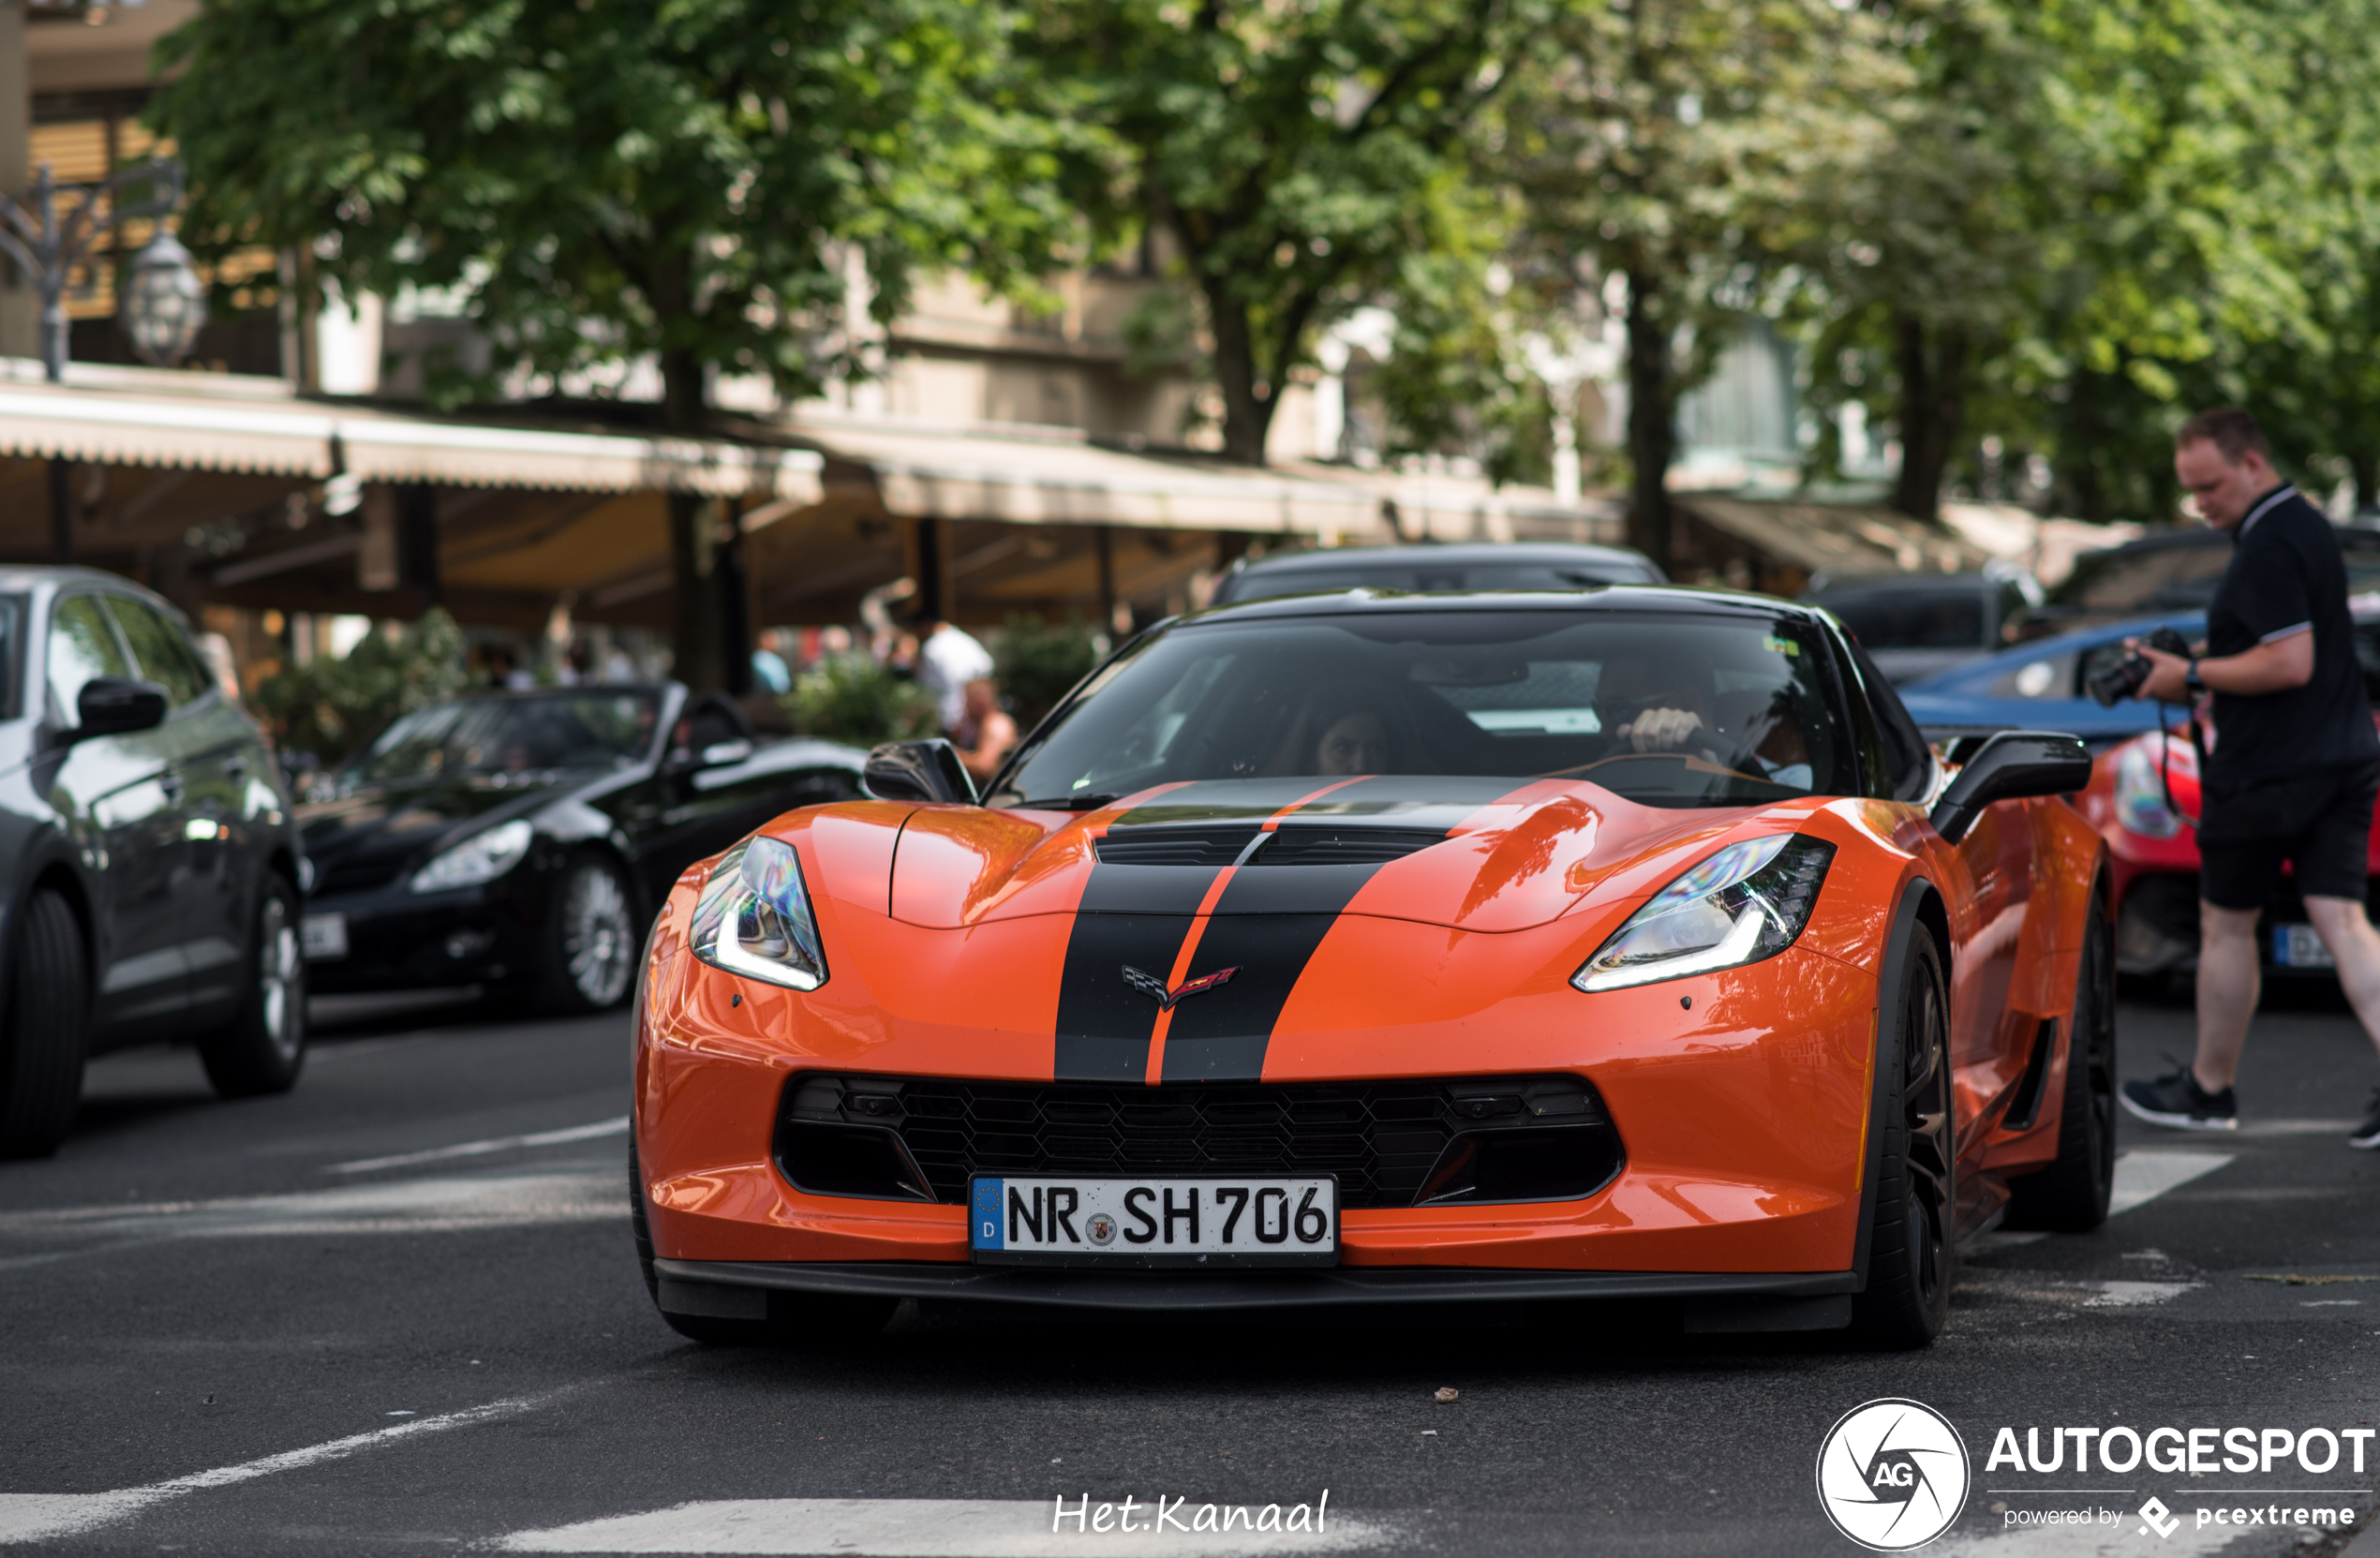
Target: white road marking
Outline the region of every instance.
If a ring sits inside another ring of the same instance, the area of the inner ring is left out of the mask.
[[[496,1550],[526,1552],[790,1555],[850,1554],[856,1558],[1069,1558],[1090,1552],[1142,1558],[1233,1558],[1237,1555],[1346,1551],[1398,1545],[1399,1532],[1380,1522],[1329,1515],[1325,1531],[1119,1531],[1077,1533],[1070,1518],[1054,1533],[1052,1501],[911,1499],[752,1499],[690,1503],[661,1510],[516,1533],[488,1544]],[[1131,1518],[1138,1526],[1154,1521],[1153,1506],[1138,1499]],[[1183,1506],[1175,1518],[1188,1524],[1200,1506],[1195,1502]],[[1261,1519],[1264,1506],[1231,1506]],[[1103,1500],[1093,1495],[1090,1511],[1095,1515]],[[1070,1513],[1082,1495],[1065,1501]]]
[[[2234,1154],[2156,1149],[2137,1149],[2122,1153],[2118,1159],[2108,1215],[2112,1216],[2133,1209],[2234,1162]]]
[[[2130,1308],[2158,1305],[2204,1284],[2194,1282],[2162,1282],[2113,1280],[2082,1284],[2097,1290],[2097,1296],[2086,1300],[2085,1308]]]
[[[277,1195],[186,1202],[87,1207],[0,1215],[0,1237],[37,1239],[107,1237],[135,1240],[289,1235],[417,1233],[606,1220],[626,1215],[623,1196],[612,1173],[579,1172],[473,1178],[430,1178]]]
[[[543,1132],[461,1143],[446,1147],[330,1165],[326,1173],[350,1174],[583,1141],[627,1133],[630,1119],[623,1115],[588,1124]]]
[[[2139,1558],[2144,1550],[2137,1505],[2127,1505],[2118,1524],[2065,1525],[2018,1528],[1987,1534],[1956,1533],[1941,1539],[1939,1547],[1926,1550],[1944,1558]],[[2150,1542],[2158,1558],[2195,1558],[2217,1551],[2242,1534],[2229,1525],[2196,1528],[2186,1516],[2168,1540]],[[1967,1517],[1967,1522],[1983,1521],[2002,1521],[2006,1517],[1980,1513]],[[2011,1508],[2029,1508],[2032,1506],[2012,1505]]]
[[[27,1542],[82,1534],[127,1519],[160,1502],[192,1492],[224,1487],[345,1458],[399,1440],[522,1414],[566,1392],[558,1391],[532,1400],[507,1400],[388,1427],[246,1462],[216,1468],[137,1488],[89,1494],[0,1494],[0,1544]]]
[[[2113,1216],[2143,1206],[2168,1192],[2234,1162],[2234,1155],[2173,1150],[2135,1149],[2118,1155],[2108,1216]],[[2049,1236],[2041,1230],[1994,1230],[1970,1240],[1965,1248],[1970,1254],[2032,1244]],[[2137,1254],[2127,1254],[2124,1258],[2164,1258],[2154,1251]]]

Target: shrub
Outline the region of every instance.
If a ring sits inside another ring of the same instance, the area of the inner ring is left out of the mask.
[[[440,608],[434,607],[393,637],[377,629],[358,643],[344,659],[318,658],[308,665],[287,669],[262,681],[256,700],[282,749],[312,752],[327,768],[360,749],[385,726],[403,714],[455,695],[466,686],[465,640],[454,619]]]
[[[1001,685],[1021,734],[1029,733],[1096,663],[1098,656],[1091,628],[1077,617],[1050,627],[1034,614],[1012,616],[999,640],[995,655]]]
[[[800,674],[782,702],[797,733],[865,747],[883,742],[942,735],[935,702],[921,687],[863,655],[829,656]]]

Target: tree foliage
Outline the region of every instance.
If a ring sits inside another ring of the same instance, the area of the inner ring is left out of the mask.
[[[265,679],[258,688],[257,702],[275,739],[284,749],[310,753],[328,767],[353,754],[397,717],[460,692],[465,683],[466,646],[461,631],[448,614],[434,605],[417,621],[400,630],[375,630],[357,643],[344,658],[319,657],[305,666],[290,666]]]
[[[1102,207],[1116,227],[1153,226],[1169,237],[1200,306],[1214,379],[1222,393],[1224,451],[1234,459],[1258,464],[1282,392],[1309,362],[1317,333],[1341,312],[1378,299],[1408,256],[1445,251],[1467,213],[1465,139],[1504,82],[1508,60],[1551,0],[1306,0],[1299,5],[1227,0],[1038,0],[1032,23],[1034,48],[1046,69],[1073,94],[1073,111],[1113,137],[1122,151]]]

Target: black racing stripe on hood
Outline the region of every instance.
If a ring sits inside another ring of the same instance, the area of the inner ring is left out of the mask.
[[[1227,983],[1184,1000],[1174,1010],[1164,1051],[1163,1081],[1259,1080],[1272,1029],[1298,979],[1336,918],[1335,913],[1212,918],[1208,924],[1186,976],[1194,979],[1228,967],[1238,971]]]
[[[1054,1079],[1145,1082],[1153,1026],[1159,1008],[1155,1001],[1125,985],[1122,971],[1127,965],[1167,981],[1193,920],[1190,914],[1077,913],[1063,971],[1056,1032]],[[1212,881],[1213,872],[1184,871],[1178,873]]]

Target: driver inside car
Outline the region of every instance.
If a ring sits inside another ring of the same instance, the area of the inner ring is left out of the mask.
[[[1643,666],[1606,666],[1604,704],[1637,708],[1633,717],[1613,727],[1613,734],[1636,753],[1679,752],[1739,769],[1748,766],[1757,776],[1780,785],[1807,791],[1814,783],[1812,761],[1799,721],[1781,688],[1774,692],[1755,690],[1718,695],[1705,702],[1692,688],[1673,682],[1665,687]]]

